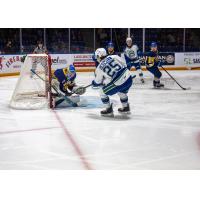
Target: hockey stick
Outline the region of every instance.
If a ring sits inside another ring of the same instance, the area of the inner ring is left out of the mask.
[[[70,100],[70,99],[58,91],[56,87],[52,85],[51,86],[55,91],[58,95],[62,96],[66,101],[68,103],[72,106],[75,107],[79,106],[78,105]],[[46,82],[43,78],[32,69],[31,68],[31,72],[34,74],[43,81]]]
[[[85,89],[93,85],[91,84],[88,85],[83,87],[81,87]],[[132,80],[133,79],[136,78],[136,77],[135,73],[134,75],[131,75]],[[74,94],[74,93],[75,92],[71,93]]]
[[[116,43],[117,43],[118,52],[120,52],[120,49],[117,37],[116,31],[117,30],[113,29],[115,34]]]
[[[92,86],[92,84],[88,84],[90,85],[84,86],[85,89],[91,86]]]
[[[186,88],[180,85],[177,81],[165,68],[160,64],[158,65],[169,75],[172,80],[174,80],[179,87],[184,90],[188,90],[192,88]]]

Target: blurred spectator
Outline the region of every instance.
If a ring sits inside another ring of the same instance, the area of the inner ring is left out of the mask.
[[[15,50],[12,44],[12,41],[11,40],[7,40],[9,41],[7,42],[5,47],[4,50],[5,54],[11,54],[15,53]]]
[[[46,42],[49,53],[69,53],[69,29],[63,28],[54,29],[50,28],[52,29],[46,29]],[[73,35],[73,31],[71,31],[71,36]]]
[[[96,48],[102,47],[105,47],[110,40],[111,42],[111,32],[109,28],[99,28],[95,30],[96,34],[96,46],[95,44]]]
[[[34,54],[38,54],[47,53],[47,49],[46,48],[43,44],[42,41],[38,41],[37,45],[33,52]]]
[[[70,53],[69,50],[70,49],[71,53],[90,53],[94,51],[94,47],[96,48],[101,47],[105,47],[108,42],[112,40],[114,43],[117,51],[122,52],[128,32],[128,28],[112,28],[112,38],[111,35],[111,28],[95,28],[95,45],[94,42],[94,29],[80,28],[74,28],[70,29],[70,48],[69,47],[69,28],[59,28],[53,29],[46,29],[46,44],[48,49],[50,53]],[[36,43],[39,39],[44,38],[44,29],[38,29],[34,28],[30,29],[22,28],[22,42],[23,46],[20,47],[20,43],[19,39],[20,29],[0,29],[0,53],[11,54],[24,53],[31,53]],[[149,50],[149,44],[153,41],[157,41],[161,52],[179,52],[183,51],[183,33],[184,29],[178,28],[146,28],[145,31],[145,48]],[[190,29],[186,28],[185,47],[185,51],[191,52],[192,51],[200,51],[200,29]],[[143,32],[142,28],[133,28],[130,32],[133,37],[133,41],[138,44],[139,48],[142,49],[143,41]]]

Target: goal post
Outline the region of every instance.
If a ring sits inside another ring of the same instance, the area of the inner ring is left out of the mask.
[[[20,75],[18,80],[14,91],[10,102],[10,106],[11,108],[20,109],[36,109],[53,108],[51,90],[51,81],[52,77],[51,72],[51,59],[49,55],[45,54],[28,54],[25,59],[20,71]],[[42,79],[41,79],[30,70],[34,70]]]

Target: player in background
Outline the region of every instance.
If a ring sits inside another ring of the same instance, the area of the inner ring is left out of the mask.
[[[154,76],[153,84],[154,88],[160,88],[164,87],[164,84],[160,83],[160,79],[162,75],[162,74],[159,69],[158,67],[162,64],[161,62],[163,61],[159,60],[158,53],[158,49],[157,44],[156,42],[152,42],[150,47],[150,51],[146,53],[144,53],[145,57],[145,61],[147,70],[153,74]]]
[[[120,113],[129,114],[130,112],[130,107],[128,101],[128,96],[127,94],[132,84],[132,78],[130,72],[126,66],[126,65],[120,57],[116,55],[107,55],[107,53],[105,49],[104,48],[100,48],[95,51],[95,55],[99,63],[99,64],[96,69],[95,74],[95,79],[92,81],[92,85],[94,88],[99,87],[100,89],[100,96],[102,101],[106,108],[106,109],[101,111],[101,115],[104,116],[114,116],[112,104],[109,97],[115,94],[119,94],[120,100],[122,104],[122,108],[119,108],[118,111]]]
[[[107,54],[110,55],[116,55],[115,52],[114,46],[113,42],[110,41],[107,45],[106,48]]]
[[[62,94],[69,97],[73,95],[71,94],[74,93],[78,95],[83,95],[81,94],[85,93],[85,89],[81,87],[81,90],[78,90],[79,87],[77,86],[75,82],[76,76],[76,71],[74,66],[73,65],[69,65],[68,67],[61,69],[56,69],[52,76],[52,86],[58,88],[56,89],[63,93]],[[56,107],[66,100],[62,97],[55,93],[53,93],[55,107]],[[78,96],[73,96],[72,102],[78,103],[80,101],[80,97]]]
[[[108,55],[115,55],[114,45],[113,42],[110,41],[110,43],[109,41],[106,47],[106,51]],[[95,63],[96,68],[99,64],[99,62],[98,62],[96,57],[95,54],[95,52],[92,57],[92,59]]]
[[[133,44],[132,40],[129,36],[126,40],[126,47],[124,51],[124,55],[128,69],[130,70],[132,67],[136,67],[135,68],[139,75],[141,82],[144,83],[143,73],[142,71],[140,62],[139,57],[139,50],[138,46]]]

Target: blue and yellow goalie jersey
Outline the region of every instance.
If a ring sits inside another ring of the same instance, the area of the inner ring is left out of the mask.
[[[74,66],[72,65],[70,65],[70,66],[66,68],[54,70],[56,71],[53,74],[53,78],[57,79],[57,80],[59,83],[59,88],[62,92],[66,93],[67,91],[67,89],[72,90],[75,85],[76,71]]]

